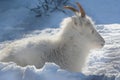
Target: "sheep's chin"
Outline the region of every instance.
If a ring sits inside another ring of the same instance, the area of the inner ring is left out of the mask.
[[[97,45],[92,45],[91,48],[94,49],[100,49],[104,47],[104,45],[98,44],[100,45],[95,44]]]

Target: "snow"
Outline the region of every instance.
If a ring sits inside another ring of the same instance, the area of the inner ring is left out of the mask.
[[[78,80],[78,79],[80,80],[86,78],[85,75],[84,75],[80,73],[79,74],[75,73],[71,73],[64,70],[60,69],[61,68],[53,63],[46,63],[44,67],[40,69],[37,69],[33,66],[29,66],[22,68],[24,67],[20,67],[18,66],[14,63],[0,63],[0,80],[55,80],[55,79],[59,80],[63,79],[61,80],[68,80],[66,79],[73,80]],[[83,77],[80,77],[81,76]]]
[[[76,73],[74,72],[70,72],[62,69],[57,65],[53,63],[46,63],[43,68],[39,69],[37,69],[34,65],[32,66],[29,65],[25,67],[22,67],[18,65],[15,64],[17,63],[10,62],[8,63],[0,62],[0,80],[120,80],[120,29],[120,17],[119,15],[120,11],[119,7],[120,7],[119,3],[120,1],[119,0],[113,1],[115,0],[105,0],[95,1],[97,0],[90,1],[88,0],[84,1],[80,0],[76,0],[72,2],[78,1],[82,4],[85,9],[87,14],[93,18],[97,23],[97,27],[96,28],[99,32],[104,38],[106,42],[105,47],[99,50],[95,50],[91,51],[88,60],[86,67],[85,67],[83,72]],[[38,0],[9,0],[0,0],[0,50],[4,48],[7,44],[11,43],[20,39],[27,38],[36,37],[36,38],[42,35],[50,36],[57,33],[60,30],[59,25],[63,18],[73,15],[70,11],[70,14],[68,10],[65,15],[63,12],[56,11],[50,14],[49,16],[35,17],[35,14],[28,9],[33,8],[38,4]],[[108,5],[105,4],[110,4]]]
[[[45,80],[55,80],[53,79],[62,80],[83,80],[119,80],[120,78],[120,55],[120,37],[117,36],[120,36],[120,24],[112,24],[110,25],[98,25],[97,28],[98,30],[105,39],[106,40],[106,44],[105,46],[102,50],[92,51],[91,52],[89,59],[88,64],[84,70],[82,74],[81,72],[79,73],[71,72],[64,70],[63,70],[57,65],[53,63],[46,63],[43,68],[39,69],[37,69],[33,66],[31,66],[21,67],[12,62],[10,63],[0,63],[0,80],[10,80],[8,79],[17,80],[40,80],[38,79]],[[43,30],[38,31],[38,30],[28,35],[26,35],[26,38],[35,37],[37,38],[38,37],[41,35],[48,35],[48,36],[52,35],[56,33],[60,30],[59,28],[57,29],[50,28],[48,29]],[[4,47],[5,43],[4,43],[2,44]],[[6,43],[7,44],[7,41]]]
[[[106,44],[102,50],[98,52],[94,51],[92,52],[88,63],[88,68],[90,72],[90,74],[101,74],[101,71],[103,75],[104,74],[111,76],[109,75],[118,75],[120,72],[120,63],[119,65],[120,61],[120,36],[119,38],[120,34],[120,25],[118,24],[112,24],[110,25],[106,25],[102,27],[105,27],[101,30],[98,29],[101,33],[103,36],[106,42]],[[100,26],[102,25],[98,26],[98,28],[103,26]],[[96,70],[93,69],[97,68],[96,69]],[[98,69],[99,68],[101,69]]]

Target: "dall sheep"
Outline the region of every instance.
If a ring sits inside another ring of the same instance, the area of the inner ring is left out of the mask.
[[[58,34],[51,38],[39,38],[41,39],[33,38],[23,39],[12,43],[0,51],[0,61],[3,62],[7,62],[12,61],[16,63],[21,66],[31,65],[35,65],[38,68],[42,68],[46,61],[47,62],[53,62],[60,66],[63,70],[64,69],[71,71],[78,72],[82,71],[82,69],[85,63],[87,57],[90,50],[96,48],[101,48],[103,47],[105,42],[104,40],[94,27],[94,23],[93,22],[85,13],[85,12],[79,3],[77,3],[78,8],[79,6],[80,11],[70,6],[65,6],[65,8],[70,10],[74,12],[75,14],[75,15],[71,17],[65,18],[61,24],[61,28],[62,28],[58,33]]]

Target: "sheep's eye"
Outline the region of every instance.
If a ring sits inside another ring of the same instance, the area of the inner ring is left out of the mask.
[[[91,32],[93,35],[94,31],[94,30],[92,30]]]

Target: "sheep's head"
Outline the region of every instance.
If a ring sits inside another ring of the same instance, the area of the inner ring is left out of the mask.
[[[72,17],[73,26],[71,27],[75,27],[73,28],[77,30],[76,31],[80,33],[80,37],[82,40],[83,41],[88,44],[90,44],[88,45],[92,48],[100,48],[104,46],[105,42],[103,38],[101,36],[96,30],[94,27],[94,24],[92,20],[86,15],[84,10],[80,4],[78,2],[77,5],[78,6],[80,10],[78,10],[70,6],[65,6],[65,8],[73,11],[73,13],[74,11],[76,15]]]

